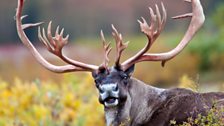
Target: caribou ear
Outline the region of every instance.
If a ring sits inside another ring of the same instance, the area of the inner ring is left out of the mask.
[[[129,67],[129,68],[124,71],[129,77],[132,76],[133,73],[135,68],[135,64],[133,64],[133,65]]]

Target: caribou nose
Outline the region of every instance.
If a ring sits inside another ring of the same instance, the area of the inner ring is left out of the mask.
[[[98,95],[100,95],[99,99],[101,103],[105,104],[105,106],[116,105],[118,104],[119,92],[119,88],[117,83],[110,83],[108,84],[104,84],[100,85],[98,89],[99,89],[100,94]]]
[[[118,84],[116,83],[113,83],[109,84],[104,84],[99,86],[99,89],[100,93],[109,92],[114,92],[118,91]]]

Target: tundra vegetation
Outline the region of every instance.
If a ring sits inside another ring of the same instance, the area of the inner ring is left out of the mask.
[[[49,80],[47,81],[42,81],[37,79],[33,81],[23,81],[18,78],[13,79],[12,84],[0,79],[0,125],[3,126],[97,126],[105,126],[104,122],[103,107],[99,104],[95,87],[92,83],[92,78],[90,74],[84,74],[79,76],[69,75],[63,75],[63,80],[59,83],[54,82]],[[199,114],[197,119],[193,120],[189,116],[189,121],[179,126],[192,126],[192,124],[202,124],[198,126],[204,126],[204,124],[210,126],[222,126],[224,119],[218,116],[224,110],[213,108],[215,109],[208,110],[209,112],[208,116],[200,116]],[[179,87],[191,89],[197,92],[200,87],[198,83],[187,75],[185,75],[180,78],[178,83]],[[220,87],[220,91],[224,91],[224,82],[222,87]],[[175,124],[175,120],[171,120],[170,123],[176,126]]]

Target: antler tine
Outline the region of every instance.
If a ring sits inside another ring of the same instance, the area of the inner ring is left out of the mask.
[[[63,48],[68,42],[69,35],[68,34],[65,38],[63,37],[64,29],[63,27],[61,31],[60,31],[58,26],[55,33],[55,35],[53,38],[51,31],[52,26],[52,22],[50,21],[48,26],[47,33],[47,38],[46,35],[45,30],[43,30],[43,37],[40,36],[39,38],[43,38],[44,39],[40,39],[47,47],[48,50],[52,53],[60,58],[67,63],[84,69],[88,71],[96,71],[98,68],[98,66],[87,64],[73,60],[64,55],[62,51]]]
[[[40,23],[36,23],[26,24],[22,25],[22,29],[24,30],[28,28],[39,26],[45,22],[38,22]]]
[[[104,54],[104,60],[102,64],[101,64],[99,69],[104,69],[108,70],[109,58],[110,57],[108,57],[112,49],[112,47],[110,47],[111,43],[109,42],[107,45],[106,42],[103,31],[101,29],[100,36],[101,34],[101,39],[103,44]]]
[[[162,66],[164,66],[166,61],[167,61],[173,58],[181,52],[186,46],[193,37],[202,26],[204,22],[205,19],[202,6],[200,2],[200,0],[184,0],[184,1],[193,3],[192,4],[192,13],[185,14],[178,16],[172,17],[175,19],[179,19],[188,17],[192,17],[190,24],[183,38],[177,46],[172,50],[168,52],[155,54],[144,54],[138,58],[137,58],[133,60],[129,60],[123,63],[122,65],[124,69],[126,69],[132,65],[138,62],[147,61],[162,61]],[[164,13],[164,8],[163,11]],[[164,17],[166,17],[165,15]]]
[[[18,0],[18,5],[15,18],[16,18],[16,25],[18,34],[21,40],[25,46],[29,49],[32,54],[42,66],[43,66],[47,69],[53,72],[60,73],[72,72],[77,71],[94,71],[98,69],[98,67],[96,66],[85,64],[75,64],[69,63],[69,65],[59,66],[54,65],[45,60],[41,55],[36,49],[33,45],[29,39],[26,35],[24,31],[24,29],[32,27],[41,25],[43,22],[38,23],[22,24],[22,19],[23,19],[28,16],[22,16],[22,10],[24,5],[24,1],[26,0]],[[43,35],[41,35],[41,31],[39,26],[38,32],[38,36],[39,38],[44,44],[50,52],[54,53],[55,49],[55,46],[57,46],[60,48],[68,40],[68,36],[65,38],[62,37],[62,35],[58,37],[62,40],[62,45],[56,45],[53,44],[53,40],[55,41],[58,39],[50,39],[50,41],[49,42],[45,34],[45,30],[43,28]],[[51,23],[49,23],[49,28],[50,30],[51,24]],[[48,36],[48,38],[51,38],[50,33]],[[68,60],[67,57],[64,59]],[[49,33],[49,29],[48,31],[48,33]],[[71,64],[73,65],[70,65]],[[81,67],[82,66],[84,67]]]
[[[181,15],[173,17],[171,18],[175,19],[178,19],[191,17],[194,15],[192,13],[188,13],[186,14]]]
[[[178,19],[192,17],[193,15],[193,11],[192,13],[188,13],[176,16],[172,17],[174,19]],[[191,0],[184,0],[184,2],[186,2],[191,3],[193,1]],[[192,4],[193,9],[192,7],[193,10],[194,6],[193,8],[194,5]],[[200,0],[199,3],[200,5]],[[202,11],[203,11],[203,10],[202,9]]]
[[[157,34],[156,39],[158,37],[164,28],[167,18],[166,10],[164,6],[163,2],[161,2],[162,11],[163,15],[162,19],[161,16],[158,6],[156,4],[156,11],[158,23],[158,29],[156,30],[159,30],[155,33]]]
[[[49,42],[46,38],[46,36],[44,37],[42,37],[46,34],[43,34],[43,36],[41,34],[41,30],[40,29],[42,28],[38,27],[38,36],[39,40],[43,43],[50,52],[53,52],[53,49],[49,43]],[[43,28],[43,32],[42,30],[43,33],[45,32]]]
[[[116,28],[115,28],[113,24],[112,25],[112,30],[113,30],[112,34],[115,40],[116,44],[116,56],[115,65],[116,67],[120,67],[120,60],[122,52],[128,47],[129,42],[124,43],[122,37],[123,36],[119,33],[118,32]]]
[[[155,5],[156,9],[156,15],[154,12],[152,8],[150,6],[149,8],[150,12],[150,16],[151,20],[150,27],[144,18],[142,16],[142,21],[138,20],[138,21],[140,25],[141,31],[147,36],[148,40],[148,41],[142,50],[141,50],[135,55],[129,59],[122,63],[122,66],[124,70],[128,68],[130,65],[135,64],[135,60],[136,61],[140,58],[147,52],[158,37],[162,31],[165,25],[166,20],[166,16],[167,16],[165,8],[162,2],[161,3],[161,4],[163,12],[163,16],[162,18],[159,9],[157,5]]]
[[[47,34],[49,41],[50,44],[55,47],[56,46],[57,46],[54,40],[53,39],[52,32],[51,34],[52,25],[52,21],[50,21],[48,25],[47,32]],[[66,44],[67,44],[67,42],[63,43]],[[45,33],[44,34],[45,36]]]
[[[163,13],[162,26],[161,27],[162,29],[161,30],[164,28],[167,20],[167,15],[166,10],[162,1],[161,4]]]
[[[39,22],[37,23],[32,23],[22,24],[22,29],[24,30],[28,28],[39,26],[45,22]],[[20,17],[20,19],[21,21],[27,17],[28,17],[28,15],[24,15]]]

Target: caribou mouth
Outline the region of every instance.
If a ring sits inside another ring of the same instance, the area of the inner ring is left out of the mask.
[[[109,97],[104,100],[104,105],[107,107],[114,107],[118,105],[118,99],[114,97]]]

